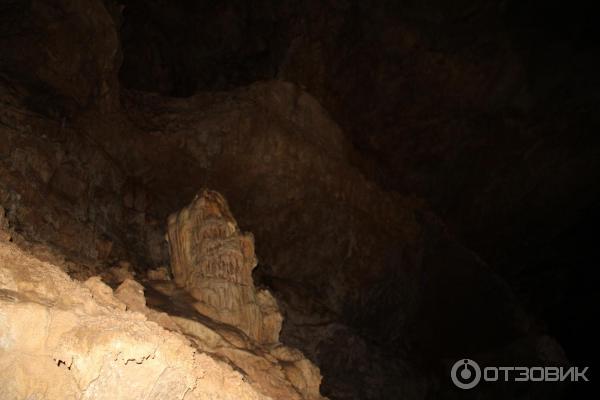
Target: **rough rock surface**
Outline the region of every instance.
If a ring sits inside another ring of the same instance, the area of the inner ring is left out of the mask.
[[[130,278],[169,262],[163,224],[169,215],[190,203],[200,187],[210,187],[224,194],[242,229],[254,232],[260,264],[254,274],[273,291],[286,318],[281,336],[284,343],[298,347],[322,368],[324,393],[337,399],[436,398],[443,393],[448,361],[469,352],[508,364],[530,351],[532,361],[541,358],[535,352],[543,329],[524,315],[510,287],[482,260],[465,248],[421,199],[384,190],[380,184],[423,195],[456,226],[474,227],[473,234],[495,248],[499,243],[524,241],[520,227],[537,226],[546,233],[556,217],[563,226],[595,197],[599,147],[592,144],[595,130],[588,128],[600,114],[586,99],[546,109],[559,95],[562,83],[550,79],[555,62],[540,62],[542,69],[529,72],[538,90],[532,91],[501,25],[489,24],[493,2],[470,0],[448,8],[437,0],[373,6],[363,2],[292,2],[300,8],[273,8],[270,1],[221,6],[221,2],[125,1],[124,47],[128,53],[121,75],[127,83],[139,76],[138,88],[191,96],[170,98],[118,89],[117,71],[120,58],[117,31],[121,18],[114,1],[16,0],[0,5],[0,202],[9,230],[2,235],[53,261],[78,280],[101,274],[117,287],[121,298],[136,298],[141,290]],[[208,348],[221,342],[216,332],[243,349],[255,346],[244,334],[194,320],[188,309],[177,316],[170,329],[203,332]],[[257,363],[245,368],[259,376],[279,363],[256,367],[271,352],[261,348]],[[281,361],[297,389],[313,373],[294,373],[289,361]],[[111,304],[112,294],[94,278],[85,285]],[[277,74],[298,84],[269,81],[229,90],[234,86]],[[278,35],[278,15],[293,21],[291,36]],[[197,93],[186,81],[191,73],[199,86],[228,92]],[[179,297],[178,289],[165,280],[152,285]],[[574,67],[575,85],[594,88]],[[199,54],[188,40],[209,36]],[[175,44],[166,40],[173,27],[182,32]],[[572,63],[595,72],[594,65],[583,58]],[[572,136],[572,119],[580,120],[581,134]],[[245,353],[226,346],[229,361]],[[553,45],[542,38],[544,53],[554,55]],[[492,29],[483,36],[473,34],[482,24]],[[530,107],[533,91],[541,108]],[[156,300],[146,286],[149,308]],[[139,296],[130,309],[143,309]],[[255,69],[239,76],[240,66]],[[403,16],[399,25],[394,12]]]
[[[321,377],[320,370],[298,350],[276,343],[265,345],[257,342],[235,327],[217,322],[198,313],[191,305],[194,299],[185,291],[170,288],[167,296],[159,296],[155,293],[149,295],[149,299],[156,308],[169,311],[169,315],[147,308],[141,312],[164,326],[173,326],[192,340],[196,347],[229,363],[244,372],[247,380],[261,392],[275,399],[314,400],[324,399],[319,392]],[[125,301],[131,301],[133,307],[138,307],[143,300],[139,290],[131,290]],[[149,284],[150,289],[165,289]],[[123,291],[120,287],[116,292],[121,292],[121,297]],[[161,316],[160,321],[156,316]]]
[[[257,265],[252,234],[241,234],[225,200],[218,192],[203,190],[198,194],[190,205],[177,213],[170,216],[168,223],[168,239],[170,246],[171,266],[176,284],[186,288],[197,301],[194,306],[201,313],[214,319],[237,327],[259,342],[270,343],[278,342],[282,319],[275,300],[267,290],[256,291],[251,272]]]
[[[147,301],[144,292],[144,286],[133,280],[127,279],[115,290],[115,297],[120,300],[131,310],[142,313],[149,319],[170,330],[183,333],[189,337],[198,349],[217,356],[243,371],[248,381],[257,387],[259,391],[275,399],[319,400],[323,399],[319,392],[321,377],[319,369],[298,350],[282,345],[275,340],[266,344],[256,342],[254,338],[248,337],[241,327],[220,323],[197,312],[196,307],[193,306],[195,299],[188,297],[186,292],[174,288],[172,282],[158,286],[155,281],[147,282],[148,288],[156,290],[150,300],[160,309],[168,310],[170,314],[147,307]],[[157,292],[167,293],[165,296],[157,296]],[[240,307],[237,312],[244,311],[244,307]],[[279,317],[276,302],[274,307]],[[218,195],[212,192],[212,196]]]
[[[182,100],[132,92],[123,94],[124,111],[106,118],[94,111],[82,115],[62,130],[60,123],[28,111],[20,88],[9,87],[3,92],[7,105],[0,127],[8,139],[0,169],[0,193],[10,224],[29,238],[48,242],[72,257],[83,255],[94,266],[86,279],[103,265],[114,266],[122,260],[132,260],[137,269],[165,265],[168,253],[161,224],[172,213],[188,205],[200,187],[210,187],[224,194],[241,227],[254,233],[260,262],[254,274],[273,291],[287,318],[282,330],[282,341],[299,348],[322,369],[323,394],[341,399],[374,398],[407,394],[419,399],[437,388],[431,375],[447,358],[461,357],[464,351],[492,352],[524,335],[537,335],[537,328],[527,322],[507,285],[475,255],[460,245],[419,199],[384,191],[360,173],[361,160],[336,124],[314,98],[289,82],[269,81],[230,92],[204,93]],[[59,185],[40,178],[47,169],[38,159],[45,160],[66,179]],[[43,155],[50,149],[60,154],[70,148],[65,165]],[[472,329],[473,312],[480,303],[494,311],[476,316],[477,329]],[[335,332],[342,332],[348,345],[340,349]],[[81,179],[81,185],[67,184],[66,176]],[[358,375],[356,365],[368,366]]]
[[[13,230],[32,242],[41,242],[49,244],[64,256],[90,267],[90,276],[96,266],[115,265],[122,261],[130,260],[136,265],[166,262],[168,255],[166,247],[154,245],[164,243],[164,234],[157,219],[147,212],[147,204],[153,201],[144,188],[143,183],[128,172],[96,143],[89,130],[31,105],[29,100],[38,92],[5,81],[0,78],[0,203],[4,209],[4,218]]]
[[[12,244],[0,243],[0,365],[3,371],[0,377],[0,398],[8,400],[30,398],[57,399],[138,399],[142,398],[163,399],[267,399],[245,381],[243,376],[228,365],[196,350],[190,342],[181,335],[167,331],[147,319],[142,314],[125,311],[125,305],[113,296],[110,288],[98,281],[93,281],[86,285],[73,281],[56,266],[42,262],[24,253]]]
[[[279,345],[266,349],[257,347],[242,333],[225,325],[209,327],[197,321],[181,317],[174,317],[147,308],[143,286],[129,278],[114,292],[97,277],[90,278],[83,284],[73,281],[57,266],[43,262],[25,253],[13,244],[0,242],[0,365],[4,371],[0,377],[0,398],[8,400],[29,398],[60,399],[137,399],[141,398],[164,399],[294,399],[321,400],[318,390],[320,378],[319,370],[295,350]]]
[[[593,19],[593,2],[578,2],[567,8],[558,1],[516,0],[464,0],[459,2],[432,0],[390,2],[262,0],[246,2],[192,4],[151,0],[146,2],[126,1],[123,34],[124,61],[121,76],[126,87],[185,97],[202,90],[223,90],[274,77],[293,82],[315,96],[332,115],[362,154],[373,161],[365,171],[386,187],[423,196],[454,230],[491,261],[519,247],[550,239],[556,230],[577,218],[576,214],[594,204],[599,189],[586,183],[598,180],[600,146],[597,140],[599,87],[598,26]],[[577,193],[566,208],[567,193]],[[509,270],[510,262],[501,266]]]
[[[0,71],[8,73],[18,81],[36,91],[28,99],[29,104],[38,111],[65,120],[70,119],[76,110],[91,107],[107,112],[115,109],[119,105],[117,72],[121,62],[121,55],[117,24],[101,0],[36,0],[32,1],[13,1],[3,2],[0,9],[0,49],[2,53],[0,60]]]
[[[317,98],[344,130],[344,134],[369,162],[361,167],[368,177],[384,187],[424,198],[460,240],[506,278],[519,297],[582,362],[590,362],[584,343],[593,343],[596,335],[584,327],[591,310],[593,288],[585,258],[597,259],[593,243],[583,245],[593,234],[600,210],[600,142],[597,135],[600,125],[600,25],[595,20],[594,1],[569,2],[530,0],[435,0],[372,2],[340,0],[262,0],[200,3],[126,0],[123,35],[124,62],[121,74],[123,86],[178,96],[188,96],[201,90],[226,90],[261,79],[278,77],[295,83]]]

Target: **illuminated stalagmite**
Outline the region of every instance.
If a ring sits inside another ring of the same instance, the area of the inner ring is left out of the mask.
[[[241,232],[229,209],[226,201],[219,193],[205,189],[200,192],[189,206],[170,216],[168,222],[168,240],[170,244],[171,265],[176,285],[186,288],[196,300],[195,307],[199,312],[221,322],[236,326],[252,338],[262,343],[276,343],[278,339],[282,319],[275,300],[267,290],[256,290],[252,280],[252,271],[257,264],[254,248],[254,240],[251,234]]]

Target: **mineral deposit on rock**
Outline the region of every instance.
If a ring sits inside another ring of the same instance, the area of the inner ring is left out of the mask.
[[[218,321],[236,326],[253,339],[265,343],[277,343],[282,320],[275,300],[267,290],[257,291],[252,281],[252,271],[257,264],[254,248],[254,240],[251,234],[241,232],[236,223],[223,196],[212,190],[202,190],[189,206],[170,216],[168,222],[168,240],[170,244],[171,266],[176,284],[187,289],[197,301],[195,307],[201,313]]]

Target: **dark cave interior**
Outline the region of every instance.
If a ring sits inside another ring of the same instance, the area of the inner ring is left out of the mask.
[[[164,239],[167,217],[189,203],[200,188],[209,187],[223,193],[242,230],[254,233],[258,265],[253,274],[256,285],[271,290],[285,316],[280,340],[299,349],[322,370],[321,394],[331,399],[580,398],[590,392],[591,384],[495,383],[465,393],[453,387],[448,374],[454,361],[469,356],[484,365],[589,365],[592,382],[597,331],[593,322],[600,249],[597,231],[600,218],[600,30],[592,1],[490,0],[405,0],[376,2],[296,0],[217,1],[169,0],[2,0],[0,14],[0,217],[25,249],[41,244],[90,270],[72,270],[71,277],[84,279],[126,259],[140,275],[170,260]]]

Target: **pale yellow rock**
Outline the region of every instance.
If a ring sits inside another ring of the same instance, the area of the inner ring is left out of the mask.
[[[170,216],[168,222],[168,240],[170,245],[171,267],[176,284],[187,289],[197,302],[194,306],[198,312],[218,321],[235,326],[255,340],[264,343],[274,343],[278,342],[282,319],[275,300],[267,291],[257,291],[254,286],[251,274],[257,263],[254,248],[254,240],[251,234],[240,232],[225,199],[219,193],[205,189],[200,192],[189,206]]]
[[[259,290],[256,296],[262,318],[262,340],[267,343],[277,343],[279,339],[283,318],[279,310],[278,305],[276,300],[268,290]]]
[[[100,304],[118,309],[125,310],[127,306],[122,302],[117,299],[113,296],[113,292],[111,288],[103,282],[99,276],[94,276],[85,281],[84,285],[89,289],[97,303]]]
[[[119,284],[128,279],[134,279],[135,274],[130,263],[126,261],[120,261],[117,265],[112,267],[106,272],[102,274],[103,279],[107,282],[114,284]]]
[[[177,287],[173,281],[154,281],[151,286],[160,293],[165,295],[166,296],[171,296],[177,291]]]
[[[202,350],[218,356],[244,371],[249,381],[263,393],[273,398],[291,400],[300,399],[321,400],[319,389],[321,378],[319,369],[306,359],[300,351],[279,345],[279,334],[283,319],[276,300],[268,290],[254,288],[251,274],[257,263],[252,235],[240,232],[224,198],[218,193],[210,190],[202,190],[188,207],[169,217],[167,238],[170,245],[171,265],[175,284],[186,289],[196,301],[192,306],[201,314],[210,318],[204,322],[182,317],[172,317],[182,332],[194,338],[194,343]],[[160,293],[168,294],[174,291],[157,288]]]
[[[171,279],[167,268],[165,267],[157,267],[159,268],[149,270],[147,273],[147,278],[150,280],[167,281]]]
[[[298,361],[304,359],[304,355],[298,350],[293,348],[282,345],[278,345],[280,346],[275,347],[270,350],[270,354],[274,356],[278,360],[286,362],[293,362]]]
[[[183,332],[197,340],[197,344],[200,344],[203,348],[213,350],[225,344],[222,336],[202,323],[185,318],[173,316],[173,319]]]
[[[144,314],[149,320],[157,323],[161,326],[169,330],[179,332],[180,330],[178,326],[172,318],[168,314],[149,309],[146,305],[146,300],[144,294],[144,287],[139,283],[131,279],[126,279],[115,291],[114,296],[119,300],[126,305],[127,310],[129,310]]]
[[[125,304],[126,304],[128,309],[135,311],[144,313],[147,310],[145,297],[144,296],[144,287],[139,283],[134,280],[130,279],[126,279],[114,292],[114,296]]]
[[[182,335],[165,330],[139,313],[124,311],[119,300],[110,297],[105,285],[97,279],[92,279],[83,284],[73,281],[57,266],[40,261],[24,253],[13,244],[0,242],[0,371],[0,400],[32,399],[107,399],[177,399],[256,400],[269,398],[248,383],[246,378],[227,364],[199,351]]]
[[[288,400],[299,399],[321,400],[319,389],[321,378],[319,369],[306,359],[300,351],[280,344],[272,345],[264,345],[254,342],[243,333],[228,325],[213,323],[209,326],[199,321],[187,318],[175,316],[170,316],[171,320],[177,324],[181,331],[192,338],[195,344],[199,349],[208,353],[217,355],[220,359],[224,359],[244,371],[247,376],[249,382],[263,393],[275,399],[284,399]]]
[[[294,386],[301,394],[304,399],[320,399],[321,397],[318,389],[322,378],[319,369],[307,359],[303,357],[302,359],[295,361],[293,365],[288,365],[284,366],[287,378],[291,381]]]

